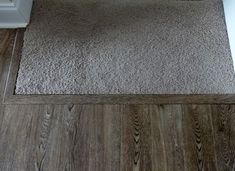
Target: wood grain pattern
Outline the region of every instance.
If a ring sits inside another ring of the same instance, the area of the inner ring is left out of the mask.
[[[2,119],[0,123],[0,170],[9,171],[28,170],[30,171],[35,170],[39,171],[44,170],[95,170],[99,171],[120,170],[143,170],[150,171],[193,170],[207,170],[211,171],[234,170],[234,151],[235,147],[234,120],[234,106],[226,105],[222,106],[212,105],[7,105],[3,108],[4,112],[0,115]]]
[[[219,169],[219,170],[228,171],[235,170],[235,106],[233,105],[213,105],[212,107],[213,121],[213,125],[215,141],[215,148],[217,155],[217,161]]]
[[[156,171],[167,171],[168,166],[167,163],[167,159],[166,148],[164,138],[164,133],[162,130],[162,122],[160,113],[159,109],[161,106],[152,105],[150,106],[149,107],[149,111],[151,122],[151,158],[153,162],[151,164],[152,169]]]
[[[187,170],[217,170],[217,165],[215,156],[216,156],[214,149],[215,149],[214,144],[211,115],[211,110],[210,105],[199,106],[197,105],[184,105],[183,114],[183,123],[185,139],[186,157],[186,165],[188,166]]]
[[[180,105],[172,105],[168,106],[168,105],[165,106],[161,105],[160,107],[159,105],[159,110],[161,125],[161,129],[163,138],[163,142],[165,151],[166,159],[165,164],[166,162],[166,170],[170,170],[181,171],[185,170],[184,166],[185,166],[184,162],[185,162],[184,150],[183,146],[184,146],[183,142],[184,136],[183,138],[182,119],[182,109]]]
[[[124,112],[122,115],[122,135],[121,139],[122,139],[121,145],[122,149],[121,154],[121,170],[136,170],[134,171],[143,170],[152,170],[151,165],[151,143],[150,136],[151,132],[150,121],[150,116],[148,112],[148,107],[144,105],[140,106],[135,105],[131,105],[129,106],[125,106]]]
[[[120,114],[115,114],[119,109],[115,106],[101,106],[103,105],[89,106],[59,105],[54,106],[52,105],[39,106],[41,105],[9,105],[6,108],[1,126],[0,133],[1,140],[0,149],[2,152],[0,158],[0,170],[79,170],[119,170],[120,156]]]
[[[28,163],[31,159],[32,149],[33,151],[34,138],[36,131],[36,124],[37,124],[36,120],[38,115],[34,115],[37,110],[38,106],[6,106],[4,114],[3,119],[0,130],[1,143],[0,148],[1,153],[0,156],[0,170],[27,170]],[[32,116],[36,116],[35,118]]]

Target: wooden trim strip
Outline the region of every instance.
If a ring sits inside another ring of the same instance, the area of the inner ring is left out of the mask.
[[[4,98],[10,97],[10,96],[14,95],[16,82],[19,68],[21,56],[21,54],[23,43],[24,29],[20,29],[16,31],[14,43],[12,52],[11,59],[9,67],[8,76],[6,81],[6,85],[4,94]]]
[[[218,104],[235,103],[235,95],[13,95],[3,99],[5,104]]]
[[[9,39],[11,32],[10,30],[6,30],[5,32],[6,32],[2,41],[0,44],[0,56],[3,56],[4,55],[7,48],[7,46],[9,43]]]

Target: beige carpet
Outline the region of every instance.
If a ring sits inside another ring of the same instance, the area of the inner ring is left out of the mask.
[[[192,1],[180,1],[128,0],[63,0],[36,0],[33,10],[32,21],[25,33],[22,57],[15,90],[16,94],[143,94],[217,94],[234,93],[234,73],[224,18],[222,3],[218,0]]]

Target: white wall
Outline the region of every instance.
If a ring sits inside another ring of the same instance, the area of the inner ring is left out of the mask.
[[[12,3],[12,0],[1,0],[0,2],[0,6],[1,4]]]
[[[0,3],[0,28],[19,28],[26,27],[29,22],[32,5],[33,0],[12,0],[11,4],[10,1],[8,0],[4,0],[4,2],[9,2],[4,4],[2,0],[0,1],[3,3]]]
[[[230,46],[233,58],[234,67],[235,69],[235,0],[223,0],[224,6],[225,16],[227,28],[227,30],[229,38]]]
[[[16,5],[15,4],[13,0],[0,0],[0,7],[12,6]]]

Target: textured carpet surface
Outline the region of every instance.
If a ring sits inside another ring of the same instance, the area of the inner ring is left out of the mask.
[[[121,0],[117,1],[107,0],[36,0],[33,10],[32,21],[25,33],[22,57],[15,90],[16,94],[143,94],[213,94],[234,93],[234,73],[224,18],[222,3],[218,0],[192,1],[170,1],[164,2],[153,0]]]

